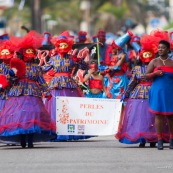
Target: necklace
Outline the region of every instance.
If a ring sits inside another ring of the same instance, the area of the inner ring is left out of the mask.
[[[164,60],[160,57],[158,58],[162,61],[164,66],[165,66],[165,61],[168,60],[169,57],[168,57]]]

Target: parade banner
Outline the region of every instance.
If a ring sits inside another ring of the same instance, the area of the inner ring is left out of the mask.
[[[60,135],[92,135],[96,136],[109,135],[114,135],[117,131],[121,112],[122,104],[119,99],[109,99],[93,98],[71,97],[56,97],[56,124],[57,134]]]
[[[77,55],[78,55],[82,57],[83,54],[85,56],[83,57],[84,59],[86,55],[85,53],[86,51],[89,55],[89,58],[92,59],[98,60],[97,59],[97,44],[95,43],[87,43],[83,44],[73,44],[72,47],[73,51],[75,49],[79,50],[77,51]]]

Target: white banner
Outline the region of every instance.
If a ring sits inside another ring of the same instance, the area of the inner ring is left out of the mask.
[[[121,112],[122,104],[119,99],[107,99],[93,98],[71,97],[56,97],[56,122],[57,134],[60,135],[92,135],[96,136],[101,135],[114,135],[117,131]]]

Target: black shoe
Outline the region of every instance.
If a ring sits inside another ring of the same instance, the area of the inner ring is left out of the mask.
[[[157,146],[158,150],[163,150],[163,140],[158,140],[158,145]]]
[[[151,148],[155,148],[156,146],[156,142],[151,142],[150,145]]]
[[[34,147],[33,144],[28,144],[28,148],[33,148]]]
[[[33,135],[35,134],[28,134],[28,148],[33,148]]]
[[[26,147],[26,138],[25,140],[26,136],[25,135],[21,135],[21,141],[20,143],[23,149],[24,148]]]
[[[172,149],[173,149],[173,139],[170,139],[169,144],[169,148]]]
[[[144,148],[146,143],[140,143],[139,146],[139,148]]]
[[[27,147],[26,146],[26,142],[21,142],[22,149],[23,148]]]

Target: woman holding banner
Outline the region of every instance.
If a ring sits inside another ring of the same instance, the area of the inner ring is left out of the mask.
[[[43,66],[43,70],[46,71],[53,70],[52,78],[48,85],[51,91],[52,97],[50,100],[45,102],[45,106],[46,106],[55,124],[56,124],[56,97],[58,96],[79,97],[83,96],[82,92],[79,88],[76,82],[73,80],[72,75],[72,70],[77,62],[78,63],[80,64],[80,68],[85,69],[86,69],[87,65],[83,59],[78,58],[74,55],[69,55],[68,52],[71,51],[73,42],[72,38],[70,36],[68,31],[65,31],[56,37],[53,37],[51,41],[54,45],[58,53],[50,58],[48,62]],[[73,140],[84,139],[87,137],[83,136],[65,135],[58,135],[54,141],[62,141]]]

